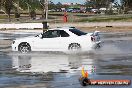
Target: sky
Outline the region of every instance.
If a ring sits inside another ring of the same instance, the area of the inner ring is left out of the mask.
[[[55,3],[59,3],[57,2],[66,3],[83,3],[87,0],[51,0]]]
[[[57,2],[66,3],[79,3],[83,4],[86,0],[51,0],[55,3],[59,3]],[[116,0],[118,1],[119,4],[120,2],[120,0]]]

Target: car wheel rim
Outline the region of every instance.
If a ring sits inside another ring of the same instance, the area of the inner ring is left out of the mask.
[[[70,48],[70,50],[74,51],[78,51],[80,48],[80,46],[76,44],[73,44]]]
[[[26,44],[26,46],[22,46],[21,45],[20,50],[22,53],[26,53],[29,52],[29,48]]]

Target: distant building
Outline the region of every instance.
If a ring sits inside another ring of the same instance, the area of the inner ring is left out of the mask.
[[[66,5],[70,6],[72,4],[70,3],[63,3],[63,5]]]

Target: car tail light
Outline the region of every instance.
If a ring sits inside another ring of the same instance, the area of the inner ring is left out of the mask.
[[[95,41],[95,37],[93,36],[91,36],[91,41]]]

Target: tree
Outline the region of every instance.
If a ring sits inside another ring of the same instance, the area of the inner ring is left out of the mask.
[[[30,13],[30,16],[33,20],[36,19],[36,13],[33,9]]]
[[[88,8],[93,7],[94,8],[95,3],[96,2],[92,1],[87,0],[85,3],[85,6]]]
[[[0,0],[0,9],[1,9],[3,4],[3,0]]]
[[[16,19],[19,20],[20,14],[20,8],[21,10],[19,3],[21,2],[19,0],[15,0],[13,3],[15,11],[15,13],[14,14]]]
[[[49,8],[50,10],[55,8],[55,6],[54,2],[50,1],[48,7],[49,5]]]
[[[112,3],[116,0],[86,0],[85,4],[87,8],[90,7],[99,9],[100,8],[107,8],[107,9],[106,13],[109,14],[113,14],[112,7]]]
[[[4,5],[4,0],[0,0],[0,11],[4,12],[6,15],[6,12],[4,11],[4,7],[3,3]]]
[[[86,0],[85,5],[95,8],[99,8],[104,7],[108,8],[110,3],[110,2],[114,2],[114,0]]]
[[[47,19],[48,19],[48,0],[40,0],[40,3],[42,11],[42,18]]]
[[[114,3],[114,7],[117,8],[118,13],[117,11],[117,13],[120,14],[121,12],[121,3],[119,3],[119,0],[115,0]]]
[[[125,13],[129,10],[131,10],[132,6],[132,0],[121,0],[122,7],[123,13]]]
[[[13,8],[13,1],[11,0],[5,0],[4,5],[6,13],[8,14],[9,22],[11,21],[10,14],[11,16],[11,11]]]
[[[40,0],[40,3],[42,11],[42,18],[46,18],[46,17],[45,14],[46,16],[45,4],[45,0]]]
[[[63,3],[59,2],[56,4],[58,8],[62,8],[62,4]]]

